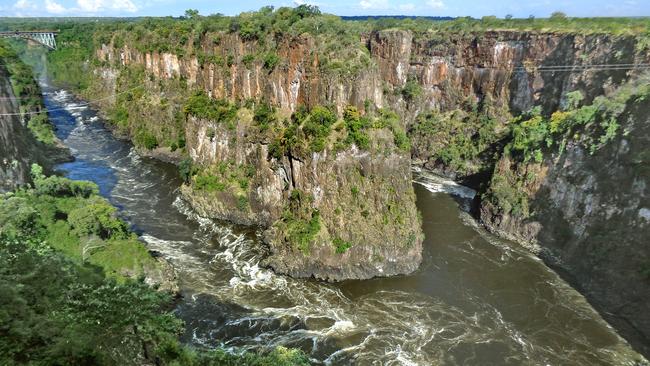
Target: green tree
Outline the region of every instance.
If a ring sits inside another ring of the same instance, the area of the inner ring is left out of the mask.
[[[195,19],[199,17],[199,11],[195,9],[188,9],[184,12],[184,16],[189,19]]]
[[[567,18],[567,14],[563,12],[559,11],[556,11],[551,14],[550,18],[556,20],[563,20]]]

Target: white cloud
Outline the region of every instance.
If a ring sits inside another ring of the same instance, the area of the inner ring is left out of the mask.
[[[136,5],[130,0],[114,0],[111,7],[113,10],[117,10],[129,12],[136,12],[138,9]]]
[[[45,0],[45,8],[48,13],[55,14],[62,14],[66,12],[66,10],[62,5],[58,3],[53,0]]]
[[[112,10],[124,12],[136,12],[139,8],[130,0],[114,0],[110,1],[102,0],[77,0],[78,10],[88,13],[96,13],[107,10]]]
[[[441,0],[428,0],[427,3],[428,6],[435,9],[444,9],[445,7],[445,5],[443,1]]]
[[[359,4],[363,9],[388,9],[389,7],[388,0],[361,0]]]
[[[103,0],[77,0],[77,5],[81,11],[93,13],[98,11],[102,8],[103,4]]]
[[[402,11],[412,11],[416,8],[414,4],[410,3],[405,3],[407,4],[401,4],[399,5],[399,9]]]
[[[14,9],[24,10],[26,9],[30,9],[36,7],[30,1],[26,0],[18,0],[13,6]]]
[[[319,6],[320,6],[319,3],[313,1],[301,0],[293,0],[293,4],[296,6],[304,5]]]

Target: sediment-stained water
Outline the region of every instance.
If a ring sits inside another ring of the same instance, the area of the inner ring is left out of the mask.
[[[219,345],[256,349],[280,345],[302,348],[315,362],[336,365],[488,365],[632,365],[640,358],[600,317],[581,296],[536,258],[515,245],[494,238],[476,226],[463,209],[473,194],[470,190],[424,172],[414,173],[414,184],[426,234],[424,260],[419,270],[412,275],[332,284],[280,276],[257,265],[264,253],[259,232],[197,217],[178,197],[179,178],[175,166],[152,159],[138,156],[130,144],[116,139],[103,127],[97,114],[67,92],[45,88],[45,99],[60,138],[70,147],[77,160],[59,167],[69,178],[90,180],[99,184],[101,193],[116,205],[149,247],[169,259],[177,270],[183,295],[175,312],[187,323],[183,340],[191,344],[209,346]]]

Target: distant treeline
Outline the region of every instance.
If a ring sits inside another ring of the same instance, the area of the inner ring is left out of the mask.
[[[443,16],[421,16],[399,15],[379,15],[375,16],[369,15],[363,15],[361,16],[341,16],[341,20],[358,21],[374,20],[387,19],[421,19],[435,21],[447,21],[456,19],[455,17]]]

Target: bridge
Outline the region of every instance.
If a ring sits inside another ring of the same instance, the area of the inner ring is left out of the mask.
[[[7,31],[3,32],[0,32],[0,38],[19,38],[31,40],[36,42],[52,50],[56,50],[56,42],[55,38],[58,33],[57,31]]]

